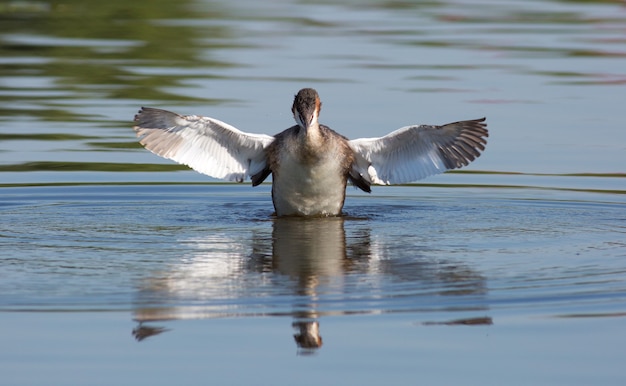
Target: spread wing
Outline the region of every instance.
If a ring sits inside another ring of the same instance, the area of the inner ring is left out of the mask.
[[[352,171],[357,172],[370,182],[377,184],[390,184],[407,183],[449,170],[465,166],[478,157],[485,148],[488,131],[483,119],[455,122],[440,126],[424,125],[403,127],[381,138],[367,138],[351,140],[349,144],[355,152],[357,159]]]
[[[221,121],[211,118],[192,115],[188,116],[183,116],[165,110],[143,107],[134,118],[135,124],[134,129],[141,143],[145,148],[158,155],[188,166],[199,172],[215,178],[241,182],[248,176],[258,173],[266,167],[265,148],[274,141],[273,136],[245,133]]]

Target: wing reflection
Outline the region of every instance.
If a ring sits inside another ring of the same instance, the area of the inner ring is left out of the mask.
[[[373,236],[367,220],[334,217],[330,218],[274,218],[271,230],[261,227],[242,235],[238,233],[214,233],[201,239],[184,240],[176,244],[184,253],[161,272],[156,272],[140,285],[133,319],[140,323],[175,319],[253,316],[292,316],[295,330],[294,339],[301,354],[312,354],[323,345],[319,321],[322,316],[361,313],[424,311],[435,294],[438,298],[471,296],[473,299],[483,297],[486,291],[485,279],[469,267],[457,261],[449,262],[430,256],[426,247],[410,249],[405,245],[387,242],[380,236]],[[443,310],[485,311],[486,307],[476,306],[459,306],[455,300],[448,305],[441,301]],[[346,221],[350,224],[350,232],[346,234]]]
[[[169,330],[167,328],[154,326],[147,326],[140,322],[138,326],[132,330],[132,334],[137,341],[141,341],[149,337],[157,335],[164,332]]]

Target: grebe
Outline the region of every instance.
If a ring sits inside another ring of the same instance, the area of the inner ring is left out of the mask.
[[[184,116],[160,109],[142,107],[134,119],[136,133],[145,148],[158,155],[188,166],[199,172],[215,178],[243,182],[248,176],[256,187],[272,174],[272,199],[277,216],[295,215],[306,216],[331,216],[341,214],[345,199],[347,181],[369,194],[371,184],[385,185],[407,183],[467,165],[481,154],[485,147],[488,134],[484,118],[440,125],[418,125],[406,126],[379,138],[363,138],[350,140],[318,122],[321,106],[319,94],[313,88],[304,88],[296,94],[292,107],[292,113],[297,124],[273,136],[243,132],[217,119],[193,115]]]

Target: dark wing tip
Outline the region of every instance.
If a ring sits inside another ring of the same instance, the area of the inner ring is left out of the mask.
[[[182,116],[166,110],[148,107],[141,107],[137,114],[134,117],[135,126],[133,127],[136,131],[143,128],[146,129],[166,129],[177,125],[176,119]]]
[[[452,137],[446,142],[439,145],[439,152],[447,169],[453,169],[460,168],[467,165],[480,156],[487,143],[486,139],[489,135],[486,122],[486,117],[476,119],[456,122],[439,127],[444,130],[452,130]]]
[[[134,117],[133,121],[135,122],[139,122],[143,113],[150,108],[144,107],[142,106]]]

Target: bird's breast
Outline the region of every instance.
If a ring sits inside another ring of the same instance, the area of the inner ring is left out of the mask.
[[[336,153],[336,149],[330,147],[324,152],[313,152],[308,154],[301,148],[299,152],[288,149],[280,151],[273,169],[273,180],[272,195],[277,215],[336,215],[340,213],[344,203],[347,174],[341,154]]]

